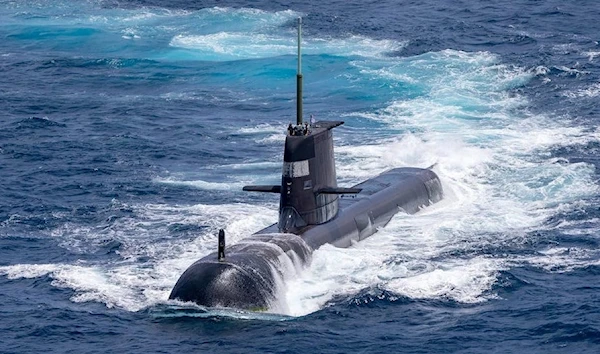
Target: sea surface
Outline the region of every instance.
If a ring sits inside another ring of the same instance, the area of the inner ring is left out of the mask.
[[[0,0],[0,353],[600,353],[600,20],[600,3],[596,0],[558,1],[554,0],[288,1]],[[398,215],[374,236],[345,250],[326,245],[315,251],[310,265],[289,278],[270,311],[261,313],[211,309],[167,300],[172,287],[189,264],[215,250],[218,228],[225,228],[231,244],[277,221],[277,196],[241,192],[242,185],[279,183],[285,127],[295,120],[296,18],[303,17],[304,111],[317,119],[346,121],[334,134],[339,185],[348,187],[392,167],[432,165],[443,182],[445,200],[414,215]]]

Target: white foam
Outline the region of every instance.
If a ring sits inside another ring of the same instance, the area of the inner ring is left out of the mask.
[[[156,183],[188,187],[204,190],[242,192],[242,188],[247,185],[258,184],[264,184],[271,180],[277,180],[278,176],[273,174],[280,172],[281,166],[281,162],[274,162],[266,161],[240,163],[219,165],[205,165],[204,169],[210,171],[210,175],[228,176],[217,182],[200,179],[187,176],[183,173],[174,173],[168,177],[156,178],[152,181]],[[277,138],[273,137],[272,140],[281,143],[281,139],[285,139],[285,135],[281,134],[277,134]],[[271,135],[262,139],[257,139],[257,143],[263,140],[271,141]]]
[[[565,66],[556,66],[555,68],[563,72],[564,74],[562,75],[567,75],[579,77],[590,73],[589,71],[581,70],[580,70],[576,68],[572,68]]]
[[[10,266],[0,266],[0,274],[4,275],[8,277],[8,279],[31,278],[36,278],[44,276],[58,269],[62,265],[56,264],[43,264],[37,265],[21,264]]]
[[[166,178],[162,179],[160,178],[154,180],[158,183],[170,184],[174,185],[187,186],[205,190],[241,190],[244,185],[251,184],[238,181],[236,182],[210,182],[202,180],[197,180],[187,181],[179,180],[172,178]]]
[[[549,272],[556,273],[560,273],[571,272],[575,270],[591,266],[596,266],[600,265],[600,259],[598,259],[599,254],[597,250],[592,250],[573,247],[571,248],[559,247],[551,248],[539,252],[539,255],[522,259],[520,261],[543,269]]]
[[[594,62],[596,57],[600,57],[600,51],[588,51],[583,53],[583,54],[587,56],[589,60],[589,62]]]
[[[239,129],[239,132],[246,135],[256,135],[255,142],[259,144],[282,144],[285,140],[285,135],[286,127],[282,125],[261,124],[254,126],[243,127]]]
[[[183,48],[197,51],[200,56],[204,56],[208,60],[229,60],[265,58],[286,55],[293,55],[297,50],[296,44],[290,40],[291,35],[285,36],[278,34],[235,32],[223,32],[198,35],[181,34],[177,35],[171,40],[170,45],[174,47]],[[382,57],[387,53],[401,50],[407,43],[388,40],[375,40],[360,36],[352,36],[347,38],[337,39],[308,38],[303,41],[303,54],[320,54],[373,57]]]
[[[250,162],[231,164],[221,165],[220,167],[228,169],[229,168],[237,170],[247,170],[266,169],[279,168],[283,164],[279,161],[275,162],[264,161],[259,162]]]
[[[266,137],[260,139],[256,139],[255,142],[261,144],[271,144],[275,145],[276,144],[281,145],[285,140],[285,135],[284,135],[280,133],[278,134],[273,134]]]
[[[251,134],[258,134],[263,135],[266,133],[277,133],[281,135],[284,133],[286,128],[283,126],[278,125],[274,125],[262,123],[255,126],[245,126],[239,128],[239,132],[246,135]]]
[[[245,240],[242,242],[259,243],[262,248],[271,249],[278,254],[278,259],[268,259],[270,264],[272,277],[276,285],[275,293],[276,299],[270,302],[267,312],[273,313],[286,314],[290,313],[289,306],[289,302],[285,301],[285,295],[288,288],[287,283],[294,279],[303,272],[305,265],[301,260],[300,256],[292,250],[285,251],[274,243],[265,242],[259,241]],[[309,249],[305,243],[295,235],[291,234],[278,234],[278,237],[290,240],[287,242],[299,243],[302,248],[308,253]]]
[[[498,271],[505,267],[502,261],[481,257],[476,257],[465,261],[459,260],[430,265],[419,275],[401,277],[402,272],[394,273],[400,275],[383,286],[393,292],[411,298],[442,299],[450,299],[464,303],[472,303],[481,302],[491,298],[496,298],[493,294],[486,296],[486,293],[496,281]]]
[[[53,236],[62,240],[60,245],[77,253],[95,252],[107,238],[122,243],[117,252],[120,257],[118,260],[100,264],[90,264],[83,262],[72,264],[22,264],[0,267],[0,273],[12,279],[50,276],[53,286],[72,289],[74,293],[71,299],[76,302],[95,301],[103,303],[109,307],[118,307],[130,311],[138,311],[153,305],[166,303],[171,289],[183,271],[192,263],[215,249],[217,229],[225,227],[229,243],[234,243],[254,232],[269,225],[277,216],[276,206],[265,207],[242,204],[230,204],[226,205],[198,205],[188,206],[148,205],[126,206],[132,210],[132,216],[118,219],[108,227],[87,228],[66,224],[54,231]],[[175,238],[169,235],[168,227],[176,223],[195,225],[204,225],[208,228],[191,237]],[[115,202],[118,207],[124,206]]]
[[[75,302],[97,301],[103,303],[108,307],[119,307],[133,311],[137,311],[149,305],[155,301],[148,302],[148,297],[144,296],[145,289],[152,288],[153,283],[148,285],[145,278],[140,279],[134,276],[127,278],[117,270],[109,271],[100,268],[75,265],[59,264],[18,264],[20,265],[0,267],[0,274],[6,274],[10,279],[27,278],[32,278],[48,276],[52,279],[51,285],[62,288],[74,289],[75,293],[70,299]],[[168,292],[160,294],[160,297],[168,296]]]
[[[600,82],[588,86],[588,87],[581,89],[578,90],[574,92],[565,92],[563,95],[570,98],[592,98],[600,96]]]

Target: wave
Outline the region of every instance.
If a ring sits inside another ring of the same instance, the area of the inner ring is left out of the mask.
[[[115,46],[120,47],[119,53],[125,57],[158,60],[187,60],[220,61],[266,58],[285,55],[293,55],[296,51],[296,36],[294,30],[285,26],[303,14],[289,10],[273,12],[247,8],[238,9],[217,7],[190,11],[148,7],[129,9],[101,7],[101,2],[86,2],[81,6],[65,0],[58,4],[36,1],[10,5],[6,4],[0,8],[0,17],[6,25],[11,25],[10,37],[24,41],[35,41],[45,46],[49,40],[54,41],[53,48],[71,51],[85,49],[91,54],[102,55],[114,53]],[[361,36],[349,36],[345,38],[306,38],[302,47],[306,54],[317,54],[376,57],[399,51],[407,43],[388,40],[376,40]]]
[[[287,55],[294,55],[297,51],[297,46],[292,32],[288,31],[287,36],[277,34],[222,32],[203,35],[177,35],[170,42],[170,46],[193,50],[196,57],[201,60],[213,60],[218,61],[265,58]],[[406,44],[388,40],[375,40],[360,36],[353,36],[342,39],[327,39],[313,38],[304,40],[302,46],[303,53],[307,55],[359,56],[372,57],[385,57],[386,54],[399,51]]]

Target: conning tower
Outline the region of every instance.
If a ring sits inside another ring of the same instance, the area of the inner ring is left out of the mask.
[[[334,218],[337,214],[339,209],[338,194],[358,193],[361,189],[351,188],[337,188],[332,129],[343,124],[343,121],[326,121],[314,122],[311,115],[311,124],[303,123],[302,94],[301,51],[301,19],[298,18],[298,58],[297,81],[297,121],[295,126],[289,125],[285,143],[281,186],[245,186],[243,190],[250,191],[280,193],[279,221],[278,226],[280,232],[286,232],[299,233],[305,226],[322,224]]]
[[[339,208],[337,183],[334,157],[332,128],[339,126],[344,122],[333,122],[325,121],[313,125],[307,133],[301,135],[287,134],[285,143],[282,176],[279,215],[279,229],[283,232],[294,232],[308,225],[317,225],[327,222],[336,216]]]

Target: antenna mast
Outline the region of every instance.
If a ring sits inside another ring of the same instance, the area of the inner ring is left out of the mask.
[[[301,32],[302,20],[300,16],[298,19],[298,52],[297,83],[297,125],[303,125],[303,114],[302,93],[302,81],[303,77],[301,71]]]

